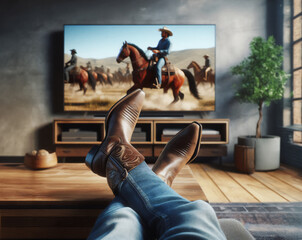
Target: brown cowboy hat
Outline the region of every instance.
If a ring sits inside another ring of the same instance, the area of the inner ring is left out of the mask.
[[[75,49],[71,49],[70,51],[76,53],[77,54],[76,50]]]
[[[173,35],[172,31],[168,29],[168,28],[164,26],[163,28],[157,29],[162,32],[163,32],[163,31],[168,33],[169,36],[173,36]]]
[[[206,54],[202,57],[210,57],[208,56],[210,55]]]

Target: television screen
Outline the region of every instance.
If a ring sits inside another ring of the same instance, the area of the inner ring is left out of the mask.
[[[215,25],[64,25],[64,111],[90,111],[94,112],[107,111],[118,99],[137,88],[143,89],[146,94],[143,111],[191,112],[196,111],[215,111]],[[164,65],[161,72],[157,71]]]

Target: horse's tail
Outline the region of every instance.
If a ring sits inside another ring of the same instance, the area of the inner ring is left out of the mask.
[[[188,80],[189,86],[190,91],[193,96],[197,99],[201,99],[199,95],[196,83],[194,77],[190,71],[186,69],[181,69],[184,73]]]
[[[88,75],[88,80],[90,85],[92,86],[93,90],[95,90],[96,86],[96,81],[93,75],[90,71],[87,71]]]
[[[108,73],[107,76],[107,80],[110,85],[114,85],[113,84],[109,75]]]
[[[99,73],[97,73],[98,79],[102,85],[105,83],[103,76]]]

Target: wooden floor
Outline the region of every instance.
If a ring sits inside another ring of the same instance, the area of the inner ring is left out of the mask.
[[[232,169],[234,167],[219,167],[219,165],[198,163],[193,163],[189,165],[194,175],[210,203],[226,203],[241,202],[248,203],[283,202],[302,202],[302,172],[282,165],[278,170],[266,172],[256,172],[250,175],[238,173]]]

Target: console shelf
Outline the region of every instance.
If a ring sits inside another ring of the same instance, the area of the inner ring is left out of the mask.
[[[187,126],[194,121],[199,122],[203,128],[200,152],[198,156],[204,157],[209,156],[219,157],[227,155],[227,146],[229,139],[229,119],[176,119],[139,119],[132,137],[131,142],[145,157],[158,157],[167,142],[179,131]],[[53,124],[54,142],[56,148],[56,152],[59,157],[83,157],[87,154],[92,145],[99,144],[105,139],[105,119],[56,119]]]

